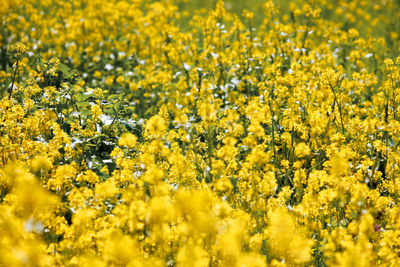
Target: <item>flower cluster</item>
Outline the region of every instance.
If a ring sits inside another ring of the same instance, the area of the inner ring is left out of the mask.
[[[9,266],[293,266],[399,266],[400,226],[398,221],[400,194],[400,52],[400,4],[396,1],[266,1],[262,5],[256,0],[251,8],[235,13],[234,1],[218,1],[212,9],[191,9],[194,4],[187,1],[75,0],[67,1],[5,0],[0,6],[1,22],[0,39],[0,265]]]

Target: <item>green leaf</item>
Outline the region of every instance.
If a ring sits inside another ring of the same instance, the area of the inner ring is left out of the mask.
[[[76,96],[77,101],[80,102],[84,102],[91,97],[92,97],[92,95],[78,94]]]
[[[58,66],[59,69],[62,73],[63,77],[67,79],[71,79],[74,75],[74,72],[67,66],[61,63],[59,63]]]
[[[111,102],[113,100],[115,100],[119,98],[119,94],[112,94],[106,99]]]
[[[86,109],[81,111],[81,116],[85,116],[85,117],[90,115],[91,113],[91,111]]]
[[[130,124],[124,121],[120,122],[125,126],[128,131],[133,131],[134,129]]]

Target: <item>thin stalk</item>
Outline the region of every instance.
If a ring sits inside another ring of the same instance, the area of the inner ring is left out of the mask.
[[[209,175],[209,178],[211,182],[212,180],[211,172],[212,170],[212,161],[213,143],[213,130],[211,126],[209,126],[208,131],[207,141],[208,143],[207,151],[208,155]]]
[[[336,102],[336,105],[338,108],[340,120],[342,131],[343,136],[345,133],[344,125],[343,120],[343,116],[341,100],[340,103],[339,103],[337,95],[335,91],[335,89],[331,82],[329,80],[329,86],[334,96],[334,102]],[[335,88],[337,86],[336,84]],[[339,84],[339,81],[338,82]]]
[[[14,86],[16,78],[17,73],[19,66],[19,60],[17,59],[13,75],[12,85],[11,83],[10,91],[8,99],[10,100],[11,99]]]
[[[271,133],[273,152],[273,156],[274,170],[275,178],[277,178],[277,163],[276,157],[275,138],[275,118],[274,120],[275,115],[273,110],[272,101],[274,97],[273,94],[274,89],[272,87],[271,90],[269,97],[268,102],[270,108],[271,118]]]

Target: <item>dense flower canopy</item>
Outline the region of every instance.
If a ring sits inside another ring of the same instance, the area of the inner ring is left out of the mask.
[[[368,1],[322,0],[248,1],[248,9],[240,10],[235,1],[205,1],[207,8],[196,8],[196,1],[88,0],[3,0],[0,6],[0,265],[9,266],[382,266],[400,266],[400,192],[400,52],[400,4],[396,0]]]

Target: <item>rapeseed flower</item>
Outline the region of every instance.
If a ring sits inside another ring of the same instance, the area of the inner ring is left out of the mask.
[[[190,10],[197,2],[184,3],[180,0],[152,1],[76,1],[5,0],[0,3],[3,26],[0,36],[0,265],[68,266],[72,265],[95,266],[124,265],[129,266],[353,266],[398,265],[400,197],[399,114],[400,110],[399,3],[395,1],[382,1],[378,4],[371,1],[289,1],[285,4],[271,0],[262,5],[256,1],[248,1],[248,10],[238,10],[234,0],[217,1],[211,9]]]

